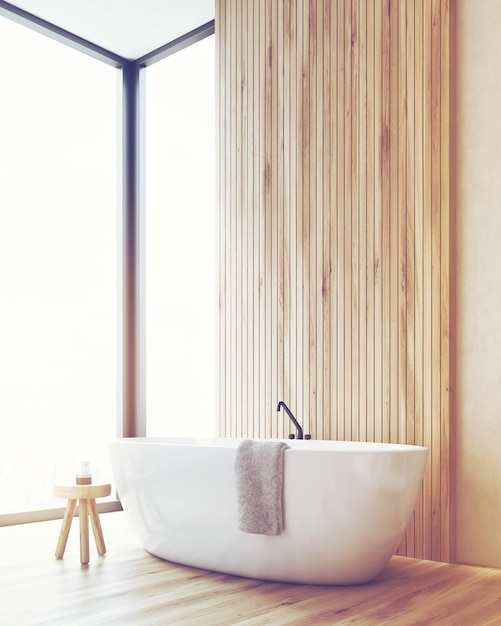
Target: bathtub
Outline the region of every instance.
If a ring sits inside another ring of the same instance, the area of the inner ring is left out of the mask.
[[[295,583],[341,585],[365,583],[378,575],[398,546],[413,511],[422,480],[428,448],[406,445],[305,440],[286,440],[290,447],[284,454],[284,503],[285,531],[277,536],[248,534],[238,530],[236,482],[233,466],[237,447],[242,440],[231,438],[198,439],[184,438],[131,438],[112,441],[109,445],[113,473],[122,505],[144,548],[160,558],[181,564],[244,577]]]

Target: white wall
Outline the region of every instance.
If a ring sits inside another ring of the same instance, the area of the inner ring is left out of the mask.
[[[457,552],[457,561],[501,567],[501,82],[499,78],[501,67],[501,2],[497,0],[461,0],[457,5],[457,296]]]

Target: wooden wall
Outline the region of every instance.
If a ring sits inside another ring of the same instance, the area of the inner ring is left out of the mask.
[[[438,560],[452,559],[450,343],[451,318],[450,241],[450,75],[450,13],[448,0],[216,0],[219,105],[220,358],[219,389],[220,435],[262,437],[287,435],[290,430],[286,417],[276,412],[277,402],[283,398],[314,438],[417,443],[430,447],[429,462],[415,515],[399,553]]]

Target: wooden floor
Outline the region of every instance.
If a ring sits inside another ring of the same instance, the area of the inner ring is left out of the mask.
[[[371,584],[349,587],[308,586],[266,582],[228,576],[176,565],[153,557],[141,548],[130,528],[125,513],[101,514],[102,525],[108,554],[100,558],[92,544],[90,565],[81,567],[79,560],[78,519],[74,519],[64,559],[58,560],[53,557],[61,521],[0,528],[0,624],[7,626],[26,625],[129,625],[142,624],[220,626],[253,625],[314,625],[349,624],[364,625],[395,624],[399,626],[423,624],[465,626],[501,624],[501,570],[478,568],[393,557],[383,573]]]

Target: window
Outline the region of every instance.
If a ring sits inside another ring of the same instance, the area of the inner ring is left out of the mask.
[[[215,195],[215,70],[214,37],[209,37],[146,68],[146,413],[147,434],[151,436],[163,435],[209,436],[215,433],[216,362],[216,232]]]
[[[117,391],[117,73],[114,68],[0,16],[0,75],[2,87],[0,106],[0,326],[0,514],[37,510],[65,506],[51,495],[54,483],[74,475],[80,460],[90,459],[96,479],[101,474],[109,480],[107,441],[116,435]]]

